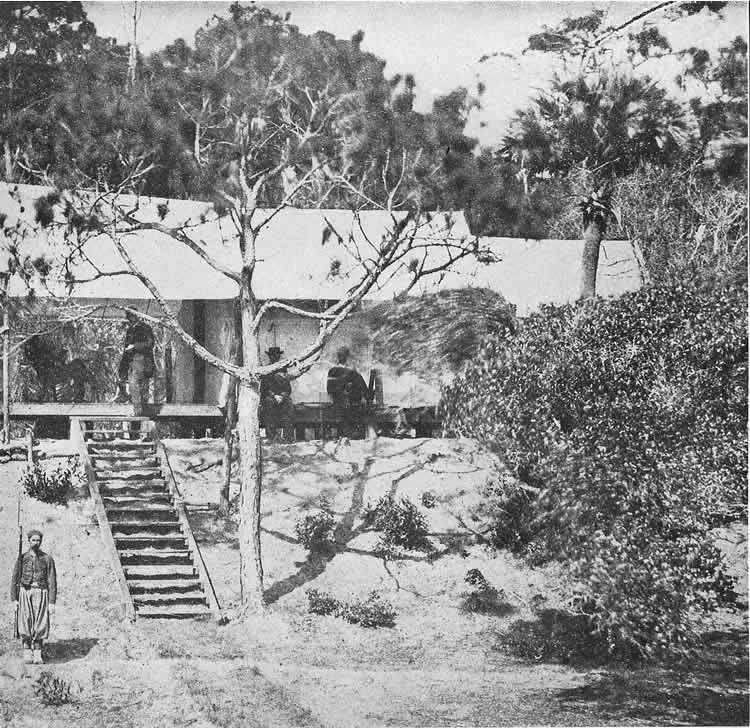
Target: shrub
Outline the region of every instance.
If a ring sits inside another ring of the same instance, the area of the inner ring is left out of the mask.
[[[339,615],[347,621],[365,627],[393,626],[397,614],[391,603],[381,597],[376,591],[372,591],[366,599],[342,603]]]
[[[547,307],[524,321],[516,337],[488,341],[481,355],[443,392],[448,434],[474,437],[498,454],[506,467],[526,485],[539,489],[539,496],[525,498],[505,487],[485,496],[496,507],[495,543],[534,554],[535,561],[563,560],[580,595],[590,626],[613,649],[626,644],[646,653],[691,642],[702,615],[733,602],[732,580],[726,575],[720,553],[710,544],[710,530],[722,521],[743,515],[747,496],[747,321],[746,288],[678,284],[643,289],[614,300],[598,300],[562,307]]]
[[[403,497],[397,502],[391,494],[380,499],[374,508],[368,505],[363,515],[365,525],[382,532],[378,546],[379,550],[388,553],[400,549],[429,551],[433,548],[428,538],[429,531],[426,519],[410,499]]]
[[[315,614],[336,616],[342,618],[351,623],[366,627],[393,626],[397,614],[393,606],[388,601],[383,599],[376,591],[372,591],[365,599],[348,602],[340,600],[329,594],[315,589],[309,589],[306,593],[308,600],[308,611]]]
[[[334,542],[333,532],[335,523],[333,515],[327,511],[319,511],[298,520],[295,525],[295,531],[300,543],[312,553],[324,552],[330,549]]]
[[[511,609],[505,600],[506,595],[503,590],[499,590],[490,584],[479,569],[469,569],[464,580],[473,588],[468,592],[462,594],[463,601],[461,607],[462,611],[473,613],[494,613],[503,614]]]
[[[306,593],[308,600],[308,611],[315,614],[324,615],[337,615],[341,607],[341,602],[331,595],[316,589],[309,589]]]
[[[36,463],[32,465],[26,466],[21,475],[20,485],[29,496],[48,503],[65,504],[73,481],[74,473],[69,464],[59,464],[52,468],[45,468]]]
[[[430,491],[426,491],[422,493],[421,500],[422,506],[428,509],[431,509],[435,507],[437,503],[437,497],[434,492]]]
[[[51,671],[42,671],[36,681],[34,687],[35,692],[46,705],[59,706],[71,702],[72,684],[62,678],[55,676]]]

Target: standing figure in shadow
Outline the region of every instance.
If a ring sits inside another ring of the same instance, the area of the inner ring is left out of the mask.
[[[260,388],[261,410],[261,418],[268,440],[273,441],[278,438],[282,441],[288,441],[293,440],[293,404],[291,396],[291,384],[287,376],[281,371],[262,377]],[[271,364],[278,362],[284,352],[278,346],[271,346],[266,353]]]
[[[347,366],[350,350],[346,347],[342,347],[337,350],[337,364],[329,370],[327,381],[327,392],[333,404],[334,416],[339,424],[339,432],[340,436],[352,439],[361,439],[364,435],[364,425],[365,413],[369,395],[369,390],[363,378],[354,368]]]
[[[137,417],[142,417],[144,413],[144,405],[148,402],[149,388],[149,380],[154,376],[155,364],[153,352],[154,346],[154,339],[153,332],[150,326],[140,319],[132,311],[126,311],[127,325],[123,353],[118,370],[118,392],[114,402],[126,402],[129,398],[133,405],[133,414]],[[131,436],[137,434],[139,427],[136,422],[131,428]]]
[[[50,630],[50,614],[54,615],[57,593],[57,584],[55,563],[53,558],[41,550],[42,533],[36,529],[28,532],[29,550],[17,557],[11,580],[10,596],[16,607],[17,630],[23,644],[24,662],[43,663],[42,650],[43,642],[48,639]]]

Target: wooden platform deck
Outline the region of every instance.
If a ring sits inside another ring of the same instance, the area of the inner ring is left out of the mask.
[[[224,415],[219,407],[213,404],[165,403],[145,405],[144,415],[139,418],[133,417],[133,406],[128,403],[10,403],[10,417],[14,420],[28,420],[40,423],[56,423],[65,427],[65,422],[118,420],[123,421],[135,419],[192,423],[198,427],[215,428],[215,433],[223,428]],[[310,402],[294,404],[293,425],[296,439],[325,438],[335,436],[340,426],[339,415],[329,402]],[[387,405],[370,409],[365,418],[369,425],[380,431],[392,431],[399,417],[417,432],[431,433],[440,427],[434,407],[408,408]]]
[[[10,403],[10,417],[17,419],[29,419],[55,417],[103,419],[109,418],[116,419],[133,417],[133,405],[126,403],[47,403]],[[145,405],[144,417],[151,419],[187,419],[222,418],[223,414],[219,407],[211,404],[164,403]]]

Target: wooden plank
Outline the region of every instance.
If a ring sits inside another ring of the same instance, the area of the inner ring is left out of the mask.
[[[133,417],[133,405],[126,403],[12,403],[10,407],[10,418],[57,417],[77,417],[83,419],[102,419],[125,420],[163,418],[223,418],[222,413],[218,406],[209,404],[173,404],[167,403],[146,405],[144,415],[139,418]]]
[[[162,469],[171,493],[180,524],[189,549],[193,556],[193,562],[201,581],[204,593],[208,601],[209,608],[215,619],[220,625],[226,621],[219,604],[211,578],[202,556],[200,549],[194,537],[183,498],[180,492],[164,446],[157,438],[156,442],[157,452],[162,464]]]

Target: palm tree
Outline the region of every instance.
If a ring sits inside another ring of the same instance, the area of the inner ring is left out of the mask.
[[[615,71],[608,72],[604,70],[566,80],[554,77],[551,90],[534,98],[530,108],[518,112],[504,141],[526,185],[541,177],[563,177],[576,167],[585,168],[591,180],[591,191],[582,198],[579,205],[583,214],[584,248],[582,266],[581,298],[590,298],[596,295],[596,277],[600,244],[613,211],[609,184],[615,176],[629,173],[645,161],[665,163],[676,156],[690,138],[683,109],[647,77],[629,77]]]

